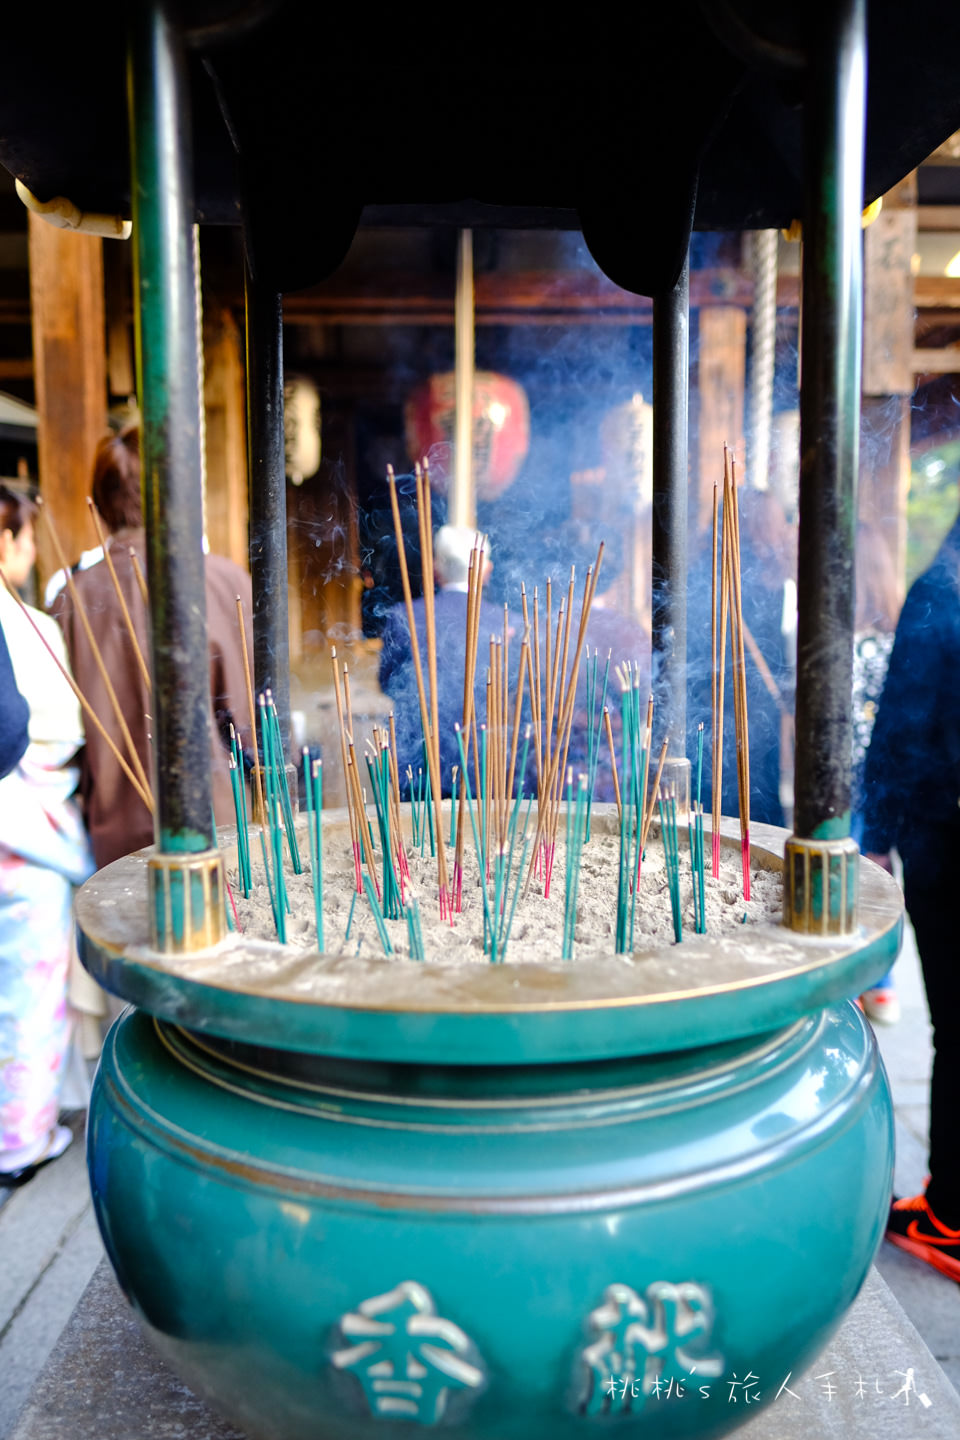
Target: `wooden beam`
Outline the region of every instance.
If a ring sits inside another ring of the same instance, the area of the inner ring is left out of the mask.
[[[0,380],[11,380],[32,379],[34,374],[34,366],[32,357],[9,357],[0,359]]]
[[[886,205],[864,234],[864,330],[862,390],[864,395],[907,395],[914,389],[911,354],[914,343],[914,296],[911,264],[916,245],[916,208],[909,205]]]
[[[950,347],[941,348],[916,348],[911,351],[912,371],[915,376],[926,375],[960,374],[960,347]]]
[[[917,211],[918,229],[923,232],[951,231],[955,230],[960,231],[960,206],[950,205],[921,205]]]
[[[105,362],[102,240],[96,237],[58,230],[32,213],[29,217],[29,250],[38,433],[38,456],[40,487],[71,562],[95,542],[86,501],[89,494],[95,448],[106,429],[106,367]],[[38,531],[38,570],[41,587],[58,566],[42,523]]]
[[[524,324],[648,325],[652,319],[652,299],[621,290],[598,271],[582,268],[577,270],[516,272],[498,271],[477,274],[475,292],[476,323],[483,326]],[[328,325],[453,325],[454,313],[452,278],[440,272],[361,276],[347,272],[331,278],[321,286],[284,297],[284,321],[287,326]],[[752,281],[741,271],[726,269],[694,272],[691,278],[691,305],[694,309],[734,306],[748,309],[752,300]],[[785,275],[778,280],[778,306],[797,308],[799,297],[798,277]],[[225,302],[238,307],[239,297],[224,297]]]
[[[0,293],[0,325],[20,325],[26,327],[31,324],[31,308],[29,298],[24,298],[17,296],[5,296]]]
[[[914,280],[914,302],[917,308],[954,309],[960,308],[960,279],[944,276],[917,276]]]

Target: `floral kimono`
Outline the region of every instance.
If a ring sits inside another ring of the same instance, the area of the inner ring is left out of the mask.
[[[56,1126],[61,1078],[72,1025],[67,1007],[67,981],[73,931],[72,888],[93,873],[91,853],[73,795],[79,775],[69,763],[84,740],[77,701],[32,627],[8,594],[0,593],[0,616],[11,654],[18,688],[30,705],[30,743],[18,766],[0,782],[0,1171],[11,1171],[40,1157]],[[29,612],[64,665],[65,652],[57,625],[38,611]]]

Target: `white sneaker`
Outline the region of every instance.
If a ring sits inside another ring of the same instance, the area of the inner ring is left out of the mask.
[[[892,986],[885,987],[874,987],[864,992],[860,997],[860,1002],[865,1013],[874,1024],[893,1025],[901,1020],[901,1006],[896,989]]]

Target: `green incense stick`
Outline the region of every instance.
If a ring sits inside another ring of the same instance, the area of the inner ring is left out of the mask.
[[[479,876],[484,909],[485,933],[492,932],[492,926],[486,880],[485,867],[483,863],[482,850],[472,800],[471,790],[465,758],[463,738],[459,724],[455,724],[455,731],[460,755],[462,780],[465,787],[467,806],[469,812],[479,870]]]
[[[365,870],[363,876],[364,887],[374,918],[379,937],[385,954],[390,955],[394,952],[385,926],[384,919],[376,893],[376,889],[371,878]]]

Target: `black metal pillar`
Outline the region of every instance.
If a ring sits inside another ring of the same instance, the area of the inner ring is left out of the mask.
[[[836,839],[850,835],[852,641],[854,613],[854,553],[861,371],[863,158],[865,121],[866,51],[865,0],[838,0],[833,5],[815,8],[817,32],[810,37],[805,116],[805,191],[803,274],[800,509],[798,565],[799,614],[796,713],[795,833],[801,838]]]
[[[656,749],[668,735],[670,759],[682,759],[686,753],[686,711],[688,467],[689,323],[689,254],[674,288],[654,298],[653,325],[653,407],[652,630]]]
[[[854,616],[854,554],[861,371],[863,170],[866,82],[866,0],[836,0],[832,6],[815,6],[810,23],[805,100],[805,176],[801,374],[801,443],[798,578],[799,617],[798,634],[794,832],[785,845],[784,923],[795,930],[825,934],[851,933],[857,925],[858,846],[851,837],[852,647]]]
[[[202,538],[201,443],[194,266],[192,248],[193,207],[190,108],[184,56],[170,4],[160,2],[129,7],[128,96],[130,121],[137,369],[142,416],[142,477],[151,621],[156,812],[155,831],[159,851],[174,854],[210,850],[214,845],[210,772],[210,694]]]
[[[254,680],[257,695],[271,689],[285,745],[289,734],[290,701],[289,686],[288,590],[282,336],[282,297],[274,291],[264,290],[246,267],[246,349],[250,551],[253,596]]]

